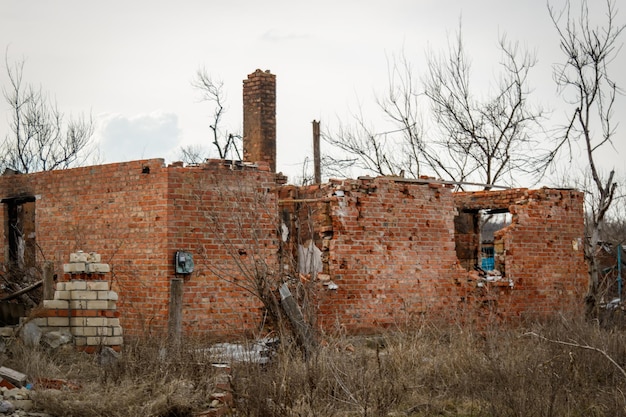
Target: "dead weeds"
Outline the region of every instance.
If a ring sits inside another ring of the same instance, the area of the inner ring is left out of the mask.
[[[561,319],[550,323],[537,323],[521,328],[497,328],[474,330],[468,327],[429,325],[367,337],[327,338],[306,361],[299,350],[285,343],[279,345],[270,363],[232,363],[228,389],[233,395],[232,416],[404,416],[423,417],[436,415],[469,417],[508,416],[613,416],[626,414],[626,379],[620,369],[626,366],[626,334],[621,330],[606,330],[591,322]],[[87,355],[65,350],[52,352],[26,348],[17,341],[10,344],[4,364],[35,378],[62,378],[80,389],[36,389],[33,398],[38,409],[54,416],[98,417],[103,416],[190,416],[209,409],[212,396],[221,380],[206,349],[208,341],[187,341],[175,350],[149,340],[128,340],[120,360],[103,365],[96,355]]]

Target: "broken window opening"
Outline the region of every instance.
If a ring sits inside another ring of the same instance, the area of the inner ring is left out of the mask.
[[[479,210],[479,226],[480,237],[479,241],[480,247],[480,268],[485,271],[493,271],[495,275],[499,274],[504,276],[505,270],[505,258],[504,245],[502,239],[498,236],[497,232],[511,224],[512,214],[507,210]]]
[[[461,265],[468,270],[476,269],[491,276],[505,276],[505,250],[503,241],[497,232],[511,224],[512,214],[506,209],[481,209],[479,210],[463,210],[454,218],[455,230],[455,242],[457,257]]]

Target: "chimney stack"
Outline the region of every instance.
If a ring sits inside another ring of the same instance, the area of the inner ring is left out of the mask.
[[[268,71],[257,70],[253,73],[248,75],[247,79],[243,81],[243,143],[244,161],[251,162],[264,161],[268,163],[272,172],[276,172],[276,77]]]

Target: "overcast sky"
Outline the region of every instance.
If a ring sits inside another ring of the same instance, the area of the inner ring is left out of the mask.
[[[552,64],[562,61],[555,32],[548,15],[545,0],[401,0],[367,1],[319,0],[315,2],[269,0],[265,1],[227,0],[167,1],[0,0],[0,44],[10,63],[25,58],[24,79],[49,91],[66,114],[91,113],[97,122],[96,137],[104,162],[161,157],[171,162],[179,159],[181,145],[199,144],[209,146],[208,105],[200,101],[190,82],[200,67],[224,81],[228,110],[225,126],[232,131],[242,131],[242,79],[258,68],[277,74],[277,169],[293,178],[300,175],[304,158],[311,155],[311,120],[321,120],[323,128],[328,128],[357,108],[357,102],[372,103],[375,92],[383,92],[387,81],[387,57],[403,52],[417,70],[425,68],[425,51],[444,48],[462,18],[463,36],[477,76],[493,73],[499,62],[498,37],[504,33],[537,54],[539,62],[531,77],[537,100],[554,109],[553,120],[563,117],[551,75]],[[604,164],[625,173],[623,127],[619,127],[615,150],[606,153]],[[621,86],[626,87],[626,50],[614,64],[613,73]],[[0,103],[0,136],[7,134],[8,105]],[[619,13],[620,22],[626,22],[626,8]],[[604,4],[600,1],[590,0],[592,9]],[[6,72],[1,71],[0,84],[6,85]],[[623,110],[616,115],[618,120],[624,117]],[[554,0],[557,8],[565,0]],[[617,0],[618,8],[626,1]]]

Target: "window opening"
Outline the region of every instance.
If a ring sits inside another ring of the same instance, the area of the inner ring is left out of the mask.
[[[504,246],[502,241],[496,232],[511,224],[511,213],[506,210],[500,210],[496,211],[490,210],[479,210],[480,240],[480,268],[485,271],[494,271],[504,276]]]
[[[455,218],[455,241],[457,257],[462,266],[468,270],[477,269],[491,274],[504,276],[505,254],[503,241],[497,232],[510,224],[512,216],[507,209],[481,209],[479,210],[469,210],[461,211]]]

